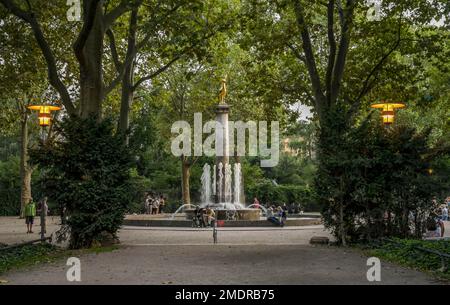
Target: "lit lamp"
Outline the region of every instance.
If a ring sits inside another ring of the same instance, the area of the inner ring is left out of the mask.
[[[382,116],[383,124],[388,126],[394,123],[395,117],[395,110],[404,108],[407,106],[403,103],[399,102],[392,103],[388,102],[379,102],[381,103],[376,103],[371,105],[371,108],[378,109],[382,109],[381,118]]]
[[[61,109],[62,108],[58,106],[46,105],[32,105],[34,106],[30,106],[27,108],[31,110],[35,110],[39,111],[38,115],[39,121],[39,125],[42,127],[46,127],[50,125],[51,121],[51,111],[56,111]]]

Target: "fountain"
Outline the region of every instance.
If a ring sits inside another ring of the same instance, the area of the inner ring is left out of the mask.
[[[174,213],[172,213],[169,219],[172,220],[174,220],[176,215],[182,211],[182,210],[187,208],[191,209],[192,207],[193,206],[198,207],[197,205],[193,204],[185,204],[181,205]]]
[[[243,183],[242,167],[239,162],[230,163],[229,152],[229,127],[228,120],[229,106],[224,101],[226,94],[226,81],[222,79],[222,86],[219,97],[219,103],[216,107],[216,127],[215,131],[216,157],[215,164],[204,164],[201,179],[201,201],[198,205],[192,204],[183,204],[172,214],[168,218],[163,219],[158,215],[128,215],[124,221],[125,225],[135,226],[192,227],[192,218],[194,215],[195,207],[200,208],[210,207],[215,211],[217,220],[219,220],[221,225],[232,227],[244,227],[253,226],[258,227],[273,226],[273,224],[260,216],[266,215],[266,209],[259,205],[252,205],[245,207],[242,197]],[[286,224],[299,226],[321,224],[320,218],[303,217],[305,218],[289,219]]]
[[[261,216],[261,210],[257,208],[245,208],[243,203],[240,202],[242,177],[241,164],[237,162],[230,165],[229,143],[230,139],[229,132],[228,116],[230,107],[224,100],[227,92],[226,87],[226,80],[222,78],[222,84],[219,97],[219,103],[216,107],[216,124],[215,133],[216,155],[216,163],[212,166],[206,163],[203,167],[203,173],[201,177],[201,202],[200,207],[210,207],[215,210],[217,220],[260,220]],[[193,214],[193,209],[184,210],[188,218],[192,218]]]

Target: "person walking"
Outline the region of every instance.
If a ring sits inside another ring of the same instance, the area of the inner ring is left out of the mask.
[[[30,198],[29,202],[25,205],[25,220],[27,227],[27,233],[33,233],[32,229],[34,221],[34,217],[36,216],[36,205],[33,200],[33,198]]]
[[[159,203],[159,199],[158,198],[154,198],[156,199],[153,199],[152,206],[152,214],[157,214],[158,212]]]
[[[287,210],[283,209],[282,208],[280,215],[281,213],[280,218],[280,226],[283,227],[284,227],[287,219]]]
[[[152,204],[152,200],[151,195],[147,195],[145,201],[144,205],[145,209],[145,213],[147,214],[151,214]]]
[[[165,199],[163,195],[160,196],[159,204],[159,208],[158,212],[159,214],[164,213],[165,201]]]
[[[45,235],[46,233],[46,218],[48,215],[49,208],[47,203],[48,199],[47,197],[43,197],[40,202],[38,206],[38,214],[40,215],[41,225],[41,230],[42,230]]]
[[[442,220],[444,221],[448,221],[449,219],[449,213],[447,205],[446,207],[445,205],[442,209]]]

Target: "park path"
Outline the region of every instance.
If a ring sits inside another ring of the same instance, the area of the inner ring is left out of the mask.
[[[171,229],[163,228],[141,228],[125,227],[120,231],[121,247],[111,252],[85,254],[80,257],[82,284],[256,284],[371,284],[366,280],[367,258],[356,250],[324,246],[312,246],[308,244],[310,236],[328,236],[321,226],[278,229],[222,229],[219,233],[219,244],[212,244],[212,234],[210,230]],[[0,276],[11,284],[73,284],[66,281],[67,267],[64,260],[10,273]],[[424,273],[382,262],[381,284],[441,284]]]

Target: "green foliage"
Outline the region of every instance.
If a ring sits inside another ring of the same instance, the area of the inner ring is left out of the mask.
[[[450,240],[415,240],[394,238],[392,241],[386,241],[369,251],[371,256],[379,257],[392,262],[426,271],[430,271],[443,278],[450,279],[450,269],[442,270],[442,264],[440,256],[435,254],[430,253],[417,249],[421,248],[441,252],[439,253],[450,254]]]
[[[20,187],[19,164],[19,157],[13,157],[6,161],[0,161],[0,216],[19,215],[20,211]]]
[[[271,181],[265,181],[255,185],[246,187],[246,191],[247,201],[251,202],[255,196],[263,205],[278,205],[295,203],[300,205],[304,211],[316,211],[320,210],[315,201],[313,191],[307,187],[294,185],[274,185]]]
[[[47,262],[51,261],[53,255],[57,252],[57,248],[50,244],[46,243],[42,244],[27,245],[22,247],[15,248],[10,250],[4,250],[2,251],[0,246],[0,274],[4,273],[9,270],[20,267],[27,266],[31,266],[41,262]]]
[[[308,186],[313,184],[313,182],[315,171],[315,165],[311,160],[307,159],[303,159],[297,156],[292,156],[288,154],[281,154],[280,157],[279,163],[276,167],[268,168],[264,168],[265,177],[269,179],[274,181],[279,184],[284,184],[303,185]]]
[[[2,136],[0,138],[0,161],[8,161],[9,159],[19,155],[20,146],[20,142],[18,141],[18,137],[14,137]],[[0,126],[0,130],[2,130],[1,128]]]
[[[145,209],[143,203],[145,199],[145,193],[150,189],[151,181],[147,178],[143,176],[140,176],[135,168],[130,169],[131,175],[129,190],[129,203],[126,210],[127,214],[131,214],[135,213],[140,214],[145,213]]]
[[[110,120],[105,119],[99,123],[95,118],[84,119],[74,118],[66,118],[59,126],[55,126],[59,135],[55,142],[49,143],[31,151],[30,155],[33,162],[39,165],[43,169],[45,178],[44,189],[45,193],[59,204],[65,210],[68,218],[67,225],[70,229],[70,248],[77,248],[90,247],[94,241],[101,239],[104,233],[114,236],[122,223],[123,217],[130,200],[131,181],[130,177],[131,157],[128,149],[119,136],[113,135],[113,127]]]
[[[9,157],[6,161],[0,161],[0,216],[18,216],[20,212],[20,196],[21,192],[20,173],[20,161],[18,156],[14,155]],[[42,197],[42,183],[39,170],[34,170],[32,176],[32,193],[35,199],[38,199]],[[48,201],[50,213],[56,214],[58,207],[52,200]]]
[[[429,174],[428,170],[433,164],[437,165],[441,157],[448,155],[448,146],[429,146],[430,131],[417,132],[415,128],[396,125],[389,129],[380,127],[378,119],[373,120],[368,119],[359,125],[352,128],[347,127],[341,118],[346,117],[344,110],[340,108],[329,112],[329,121],[322,125],[319,136],[318,173],[315,185],[319,201],[324,207],[323,213],[325,225],[333,231],[340,241],[345,238],[350,241],[379,238],[385,236],[422,236],[425,221],[436,207],[431,204],[433,197],[440,195],[447,185],[443,183],[439,176]],[[411,224],[415,229],[410,229]]]

